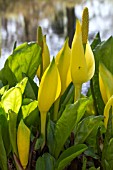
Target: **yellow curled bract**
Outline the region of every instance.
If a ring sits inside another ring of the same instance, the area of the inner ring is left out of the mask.
[[[71,62],[70,66],[71,70],[71,74],[72,80],[75,85],[77,84],[81,84],[86,82],[92,78],[94,74],[95,69],[95,65],[94,56],[91,48],[88,42],[87,42],[85,51],[85,55],[84,53],[84,49],[82,40],[82,36],[81,25],[79,21],[77,19],[76,26],[76,30],[73,40],[72,45],[71,58]]]
[[[55,60],[59,71],[61,82],[61,95],[63,94],[70,83],[71,81],[70,65],[71,50],[70,49],[68,45],[68,39],[67,39],[64,44],[64,45],[60,51],[58,53]]]
[[[113,76],[111,72],[106,68],[104,64],[100,63],[99,66],[99,84],[102,97],[105,104],[106,104],[109,99],[113,94]]]
[[[47,112],[50,108],[54,102],[59,96],[61,91],[61,84],[60,77],[57,66],[56,65],[54,58],[53,59],[51,63],[45,71],[42,77],[39,88],[38,95],[38,104],[40,112]]]
[[[104,124],[107,129],[107,125],[109,117],[109,112],[112,105],[112,109],[113,107],[113,97],[112,95],[106,104],[105,108],[104,109]],[[113,112],[112,113],[113,115]],[[113,120],[112,121],[113,123]]]
[[[27,164],[28,164],[29,153],[30,145],[30,131],[28,127],[24,124],[23,120],[21,120],[18,127],[17,134],[17,144],[19,156],[20,161],[23,168],[26,169]]]

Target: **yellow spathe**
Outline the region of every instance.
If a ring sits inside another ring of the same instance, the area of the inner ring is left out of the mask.
[[[38,103],[39,109],[41,113],[43,112],[47,112],[55,101],[59,96],[61,91],[61,84],[60,77],[57,66],[56,65],[54,58],[53,59],[51,63],[46,70],[43,75],[40,83],[38,94]]]
[[[100,63],[99,66],[99,82],[101,94],[104,102],[106,104],[109,99],[113,94],[113,76],[111,72],[106,68],[104,64]]]
[[[61,82],[61,95],[63,94],[70,83],[71,81],[70,65],[71,52],[71,48],[70,50],[68,43],[68,39],[67,38],[62,48],[58,53],[55,60],[57,66],[59,71]]]
[[[18,127],[17,134],[17,144],[19,156],[20,161],[23,168],[26,169],[27,164],[28,164],[29,153],[30,145],[30,131],[28,127],[24,124],[23,120],[21,120]]]
[[[107,127],[108,120],[109,116],[109,112],[112,105],[112,109],[113,107],[113,97],[112,95],[106,104],[105,108],[104,109],[104,122],[106,129]],[[113,115],[113,112],[112,113]],[[113,123],[113,120],[112,121]]]
[[[82,40],[82,36],[81,25],[79,21],[77,19],[76,26],[76,31],[73,39],[71,53],[71,61],[70,65],[71,73],[72,80],[74,84],[75,85],[79,84],[79,85],[86,82],[92,78],[94,74],[95,69],[95,65],[94,56],[91,48],[88,42],[87,42],[85,51],[85,55],[84,53],[84,49]]]

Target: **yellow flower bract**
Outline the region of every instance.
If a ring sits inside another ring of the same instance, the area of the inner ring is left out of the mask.
[[[76,26],[76,30],[73,40],[72,44],[71,59],[71,72],[72,80],[74,84],[75,85],[84,83],[91,79],[93,77],[95,69],[95,65],[94,56],[90,46],[88,42],[87,41],[85,53],[84,55],[84,49],[82,41],[82,36],[81,25],[79,21],[77,19]]]
[[[57,66],[56,66],[54,58],[53,59],[51,63],[44,73],[42,77],[38,93],[38,104],[40,112],[47,112],[50,108],[54,102],[59,96],[61,91],[61,84],[60,77]]]

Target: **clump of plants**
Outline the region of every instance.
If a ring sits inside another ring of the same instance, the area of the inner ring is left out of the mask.
[[[78,20],[76,22],[76,29],[71,48],[68,45],[68,37],[63,46],[56,56],[50,62],[50,56],[48,47],[46,41],[46,36],[42,34],[42,30],[39,26],[38,31],[37,42],[33,43],[25,43],[17,47],[14,46],[13,52],[7,59],[4,66],[0,71],[0,154],[0,169],[3,170],[53,170],[113,170],[113,120],[112,116],[113,96],[113,37],[111,37],[106,41],[102,42],[98,32],[91,45],[88,43],[88,31],[89,23],[88,8],[83,9],[82,22]],[[90,87],[85,97],[81,92],[82,84],[90,80]],[[39,85],[33,80],[36,75],[39,80]]]

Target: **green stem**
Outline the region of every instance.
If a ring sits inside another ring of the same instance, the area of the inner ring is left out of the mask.
[[[77,84],[75,87],[75,91],[74,102],[75,102],[80,98],[82,85],[81,84]]]
[[[56,121],[57,121],[58,117],[58,113],[60,100],[60,95],[56,101],[55,101],[54,105],[54,109],[53,120]]]
[[[44,141],[41,148],[42,150],[45,144],[46,136],[46,132],[45,134],[46,130],[45,132],[46,124],[46,118],[47,112],[41,112],[41,133],[43,137]]]

